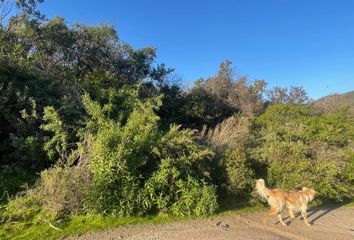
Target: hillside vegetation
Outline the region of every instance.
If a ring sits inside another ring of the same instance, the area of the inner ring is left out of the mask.
[[[353,91],[341,94],[334,94],[323,97],[313,103],[315,107],[317,107],[322,111],[326,113],[332,112],[334,110],[340,108],[348,108],[349,114],[354,117],[354,91]]]
[[[194,86],[187,90],[180,87],[171,76],[173,69],[156,62],[156,49],[149,47],[137,49],[120,40],[115,29],[109,25],[91,26],[81,24],[67,25],[62,17],[47,19],[35,9],[39,1],[17,1],[18,11],[6,21],[2,21],[0,28],[0,177],[2,238],[14,231],[24,231],[32,226],[41,226],[58,220],[58,226],[63,219],[77,219],[81,216],[142,217],[165,213],[176,216],[207,216],[222,208],[241,205],[253,199],[253,188],[256,178],[264,178],[269,186],[295,190],[303,186],[316,188],[321,199],[339,201],[353,199],[354,167],[354,118],[346,108],[334,108],[330,111],[322,111],[310,104],[306,92],[300,87],[266,89],[266,81],[235,77],[231,61],[223,61],[215,76],[196,80]],[[12,222],[20,223],[13,228]]]

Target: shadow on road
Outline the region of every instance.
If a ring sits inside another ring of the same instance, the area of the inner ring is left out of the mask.
[[[347,203],[345,201],[344,203],[338,204],[328,204],[328,203],[318,206],[310,208],[307,212],[310,220],[309,222],[311,225],[329,213],[336,209],[341,207]],[[297,212],[299,213],[295,213],[295,218],[301,217],[300,218],[300,220],[303,220],[301,213]],[[290,216],[288,216],[284,218],[282,219],[284,220],[290,219]],[[292,222],[288,222],[289,225]]]
[[[309,223],[312,224],[313,224],[320,219],[334,210],[339,208],[346,204],[346,202],[341,202],[343,203],[330,204],[326,204],[312,208],[311,207],[308,211],[308,217],[311,219]],[[312,220],[311,218],[311,216],[313,216]]]
[[[326,215],[332,211],[340,207],[339,205],[338,207],[332,208],[334,207],[328,208],[324,208],[326,207],[320,208],[315,209],[308,214],[309,217],[312,217],[310,216],[317,214],[315,213],[321,212],[320,214],[311,219],[309,223],[312,224],[322,217]]]

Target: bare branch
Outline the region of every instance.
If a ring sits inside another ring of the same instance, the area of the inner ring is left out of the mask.
[[[0,27],[3,23],[3,20],[9,15],[12,10],[14,6],[14,1],[12,0],[0,0]]]

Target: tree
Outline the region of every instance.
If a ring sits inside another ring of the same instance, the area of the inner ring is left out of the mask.
[[[267,91],[267,93],[269,100],[272,104],[281,104],[300,105],[304,105],[308,103],[309,102],[309,98],[306,92],[303,87],[297,87],[291,86],[289,90],[288,88],[275,87],[272,89]]]
[[[0,35],[0,40],[2,45],[0,54],[9,58],[14,62],[30,64],[63,81],[73,83],[81,88],[100,88],[119,87],[125,84],[135,84],[150,81],[162,86],[166,76],[174,70],[168,68],[163,64],[158,64],[156,67],[152,65],[156,55],[156,49],[149,47],[135,50],[127,44],[120,42],[114,27],[108,25],[94,26],[87,26],[83,24],[75,24],[71,27],[67,26],[64,19],[59,17],[49,20],[43,21],[36,19],[32,19],[27,15],[22,15],[16,19],[8,29],[2,28]]]
[[[214,126],[218,123],[222,121],[226,118],[232,115],[236,110],[224,99],[219,98],[215,95],[211,93],[205,85],[204,80],[200,80],[195,83],[195,86],[186,93],[185,99],[185,103],[183,111],[186,115],[186,119],[181,122],[191,128],[201,129],[204,124],[210,126]]]
[[[219,71],[215,77],[211,77],[206,80],[205,85],[209,92],[214,95],[219,99],[222,100],[226,100],[230,94],[234,76],[233,69],[231,68],[232,62],[228,60],[224,61],[220,65]]]
[[[248,116],[253,116],[258,115],[262,112],[264,108],[263,93],[266,85],[265,81],[261,80],[256,80],[250,84],[247,83],[248,79],[245,77],[241,77],[233,84],[232,88],[231,93],[228,99],[229,103],[235,108],[240,110],[244,114]]]
[[[34,1],[17,1],[23,12],[10,18],[7,25],[0,26],[0,96],[2,100],[0,104],[0,121],[1,125],[0,136],[0,149],[1,153],[0,174],[4,171],[25,176],[27,171],[35,173],[59,160],[58,156],[65,158],[70,151],[64,148],[71,148],[74,142],[78,140],[77,130],[81,128],[87,114],[82,103],[82,92],[87,92],[96,100],[101,103],[111,102],[115,106],[114,115],[119,111],[129,111],[130,107],[120,105],[122,99],[114,92],[129,86],[139,84],[144,91],[140,91],[136,98],[144,99],[158,96],[165,83],[166,77],[172,70],[161,64],[155,65],[156,49],[149,47],[136,50],[127,44],[120,41],[114,28],[108,25],[96,26],[87,26],[83,24],[68,26],[63,18],[59,17],[49,20],[39,17],[35,6],[42,1]],[[52,141],[47,137],[54,136],[39,127],[43,124],[44,108],[49,105],[59,110],[58,116],[66,123],[64,127],[68,146],[57,141]],[[49,155],[45,154],[44,148],[50,150]],[[10,191],[15,192],[20,183]],[[144,94],[147,92],[154,93],[151,95]]]
[[[9,17],[9,15],[13,12],[15,7],[17,8],[17,13],[13,16],[11,17],[9,23],[13,22],[17,18],[22,15],[25,15],[33,17],[39,19],[43,19],[44,17],[37,8],[37,5],[43,2],[45,0],[0,0],[0,27],[4,26],[5,19]]]
[[[263,109],[264,105],[263,97],[262,95],[264,91],[266,85],[265,81],[261,80],[257,80],[250,82],[246,77],[242,77],[235,79],[235,74],[231,66],[232,62],[227,60],[220,64],[220,68],[216,76],[207,79],[205,85],[207,91],[211,93],[219,102],[222,102],[233,107],[235,113],[239,111],[246,115],[256,115],[260,113]]]

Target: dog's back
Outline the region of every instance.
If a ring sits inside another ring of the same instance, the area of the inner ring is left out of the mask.
[[[271,207],[280,211],[284,208],[286,202],[286,198],[288,194],[288,192],[279,188],[271,190],[266,187],[263,179],[260,179],[256,180],[256,189],[259,195],[266,200]]]
[[[289,192],[289,193],[286,199],[286,203],[287,207],[294,210],[298,210],[307,209],[307,207],[308,203],[314,199],[316,193],[315,190],[306,188],[303,188],[303,190],[297,191],[296,192],[294,191]]]

